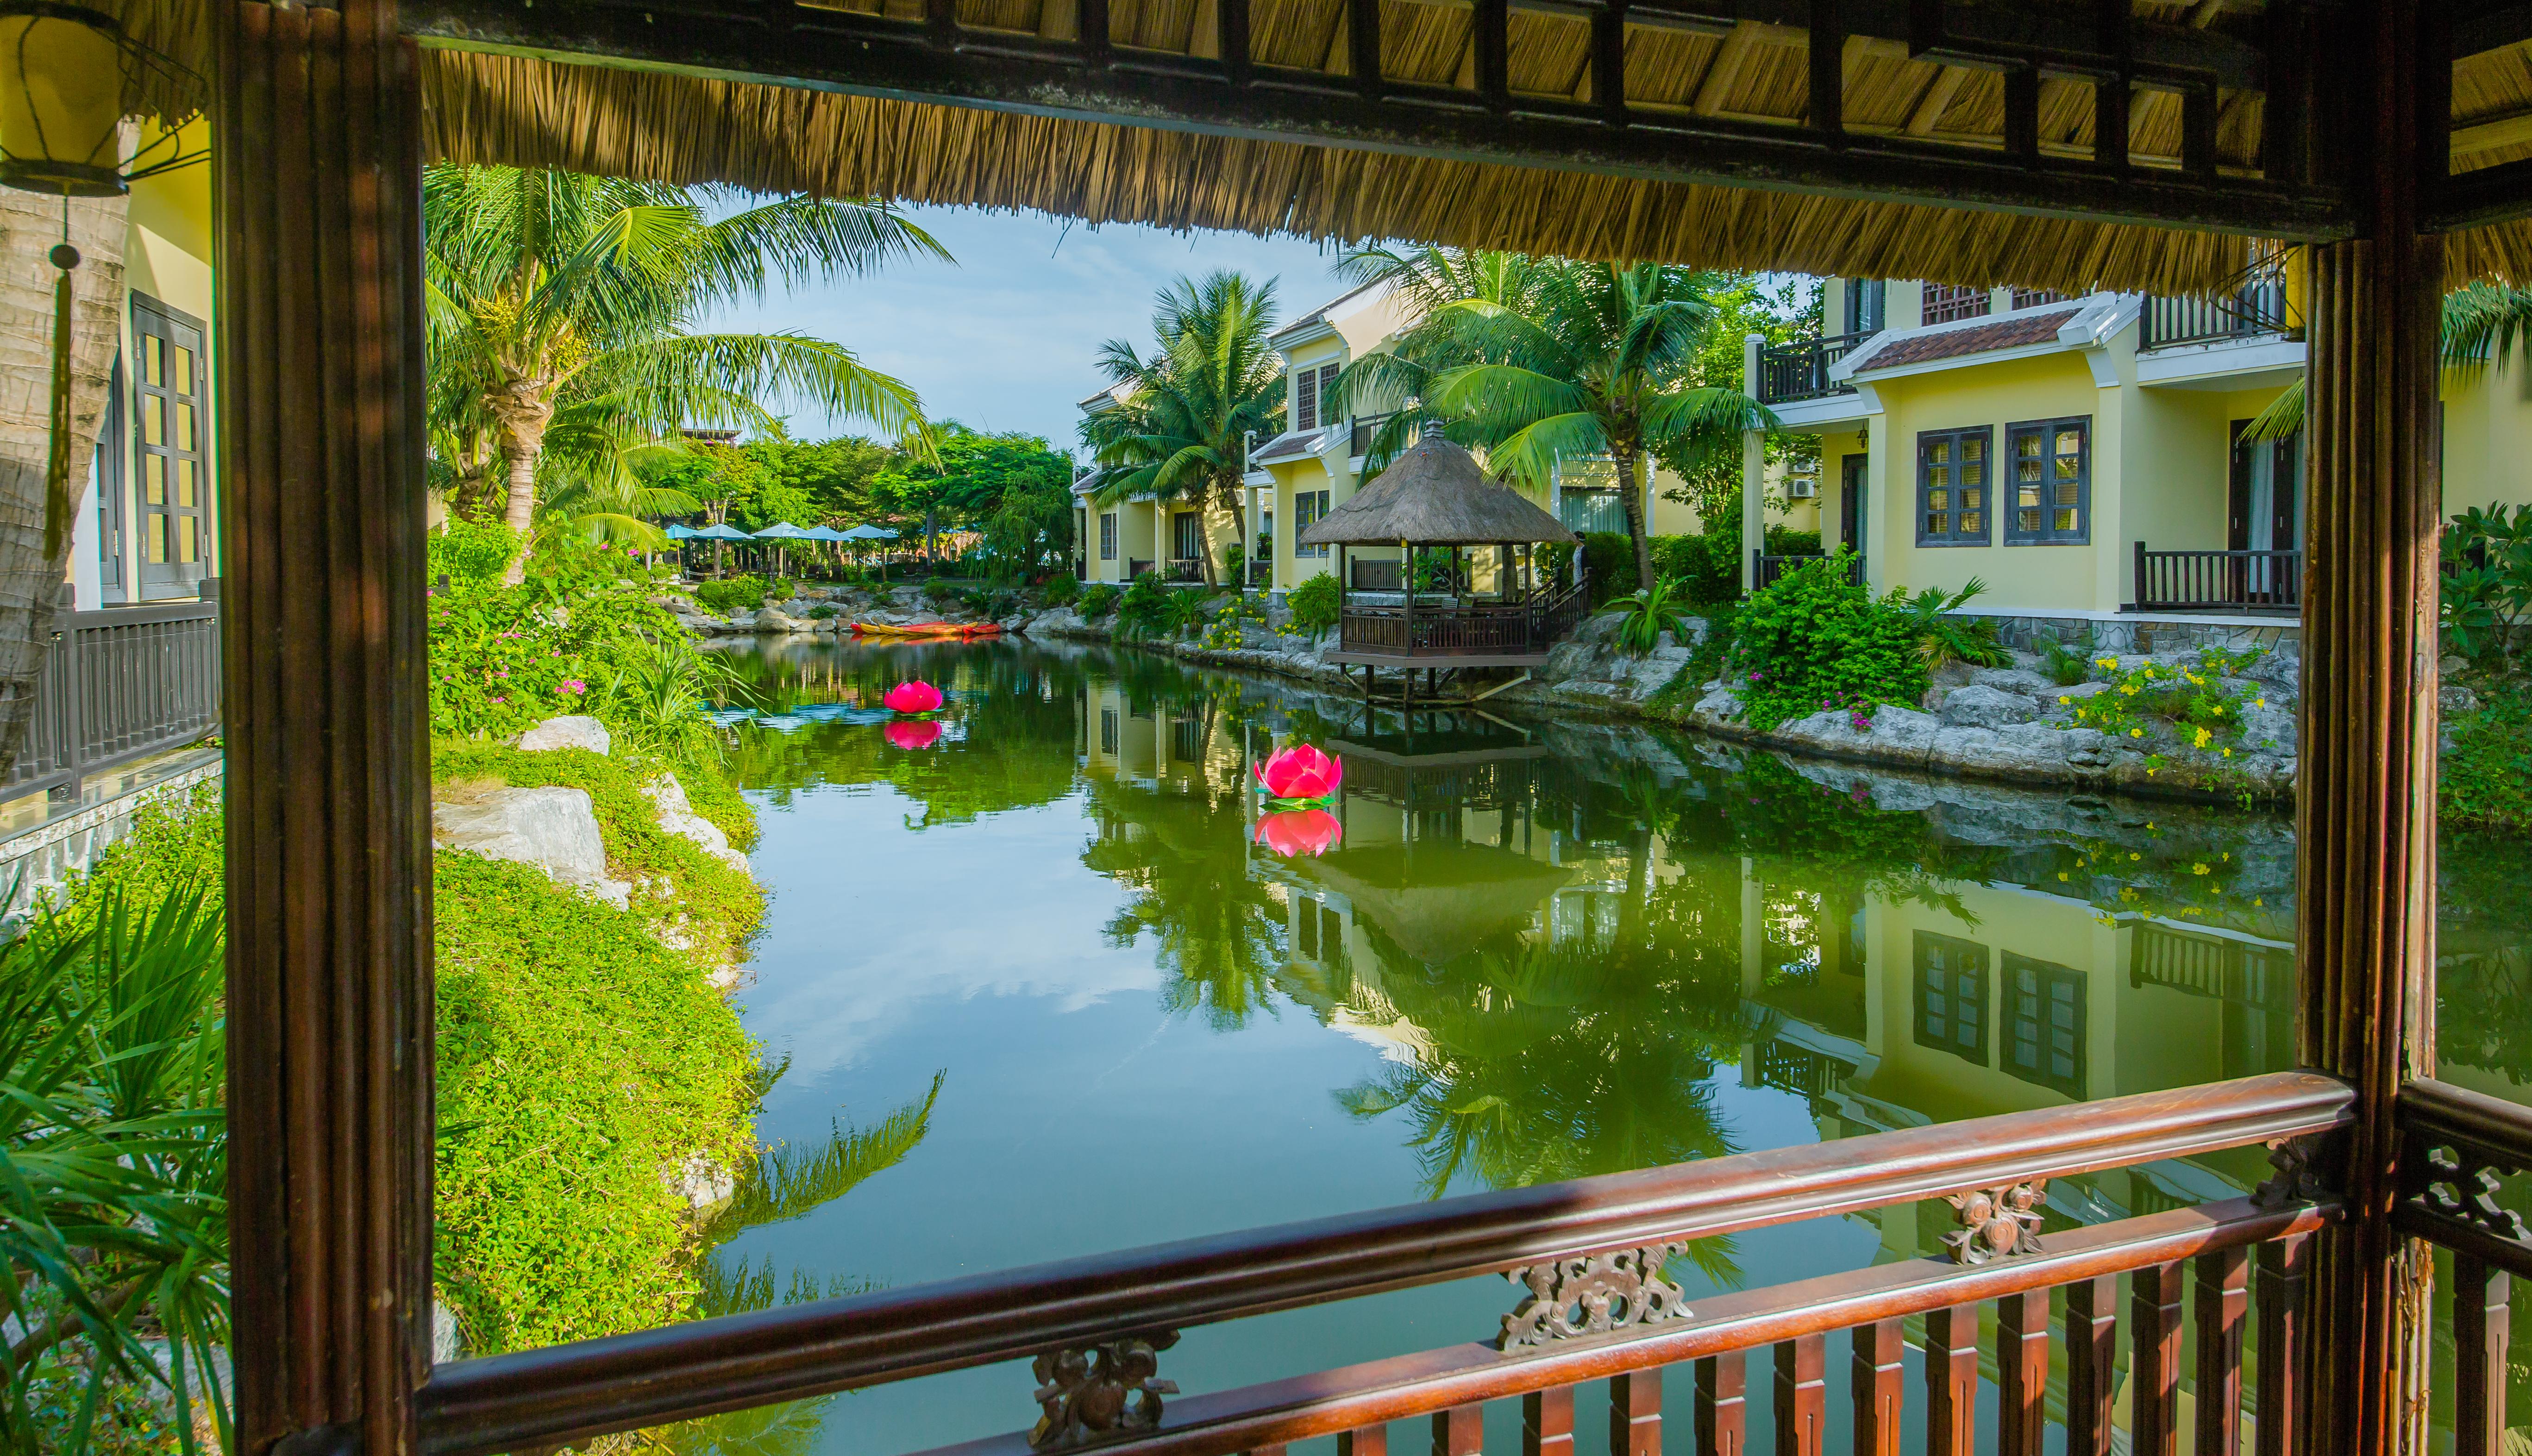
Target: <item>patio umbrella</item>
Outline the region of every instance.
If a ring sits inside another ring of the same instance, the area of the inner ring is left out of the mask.
[[[801,532],[800,539],[824,543],[838,543],[848,539],[844,534],[825,525],[818,525]]]
[[[809,533],[788,522],[779,522],[754,532],[757,539],[777,542],[776,572],[777,576],[787,575],[784,548],[779,543],[806,537]]]
[[[694,529],[679,523],[670,523],[664,529],[664,534],[671,539],[682,539],[691,537],[697,534]]]
[[[738,531],[724,524],[716,523],[705,528],[694,530],[691,533],[692,538],[712,540],[716,542],[754,539],[749,533]],[[719,567],[723,564],[719,547],[716,546],[716,566]]]
[[[841,532],[842,538],[853,542],[895,539],[896,532],[863,523]],[[886,581],[884,558],[881,564],[882,581]]]

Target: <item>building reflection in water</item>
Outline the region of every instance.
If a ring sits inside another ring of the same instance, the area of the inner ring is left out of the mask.
[[[1428,1194],[1608,1172],[1740,1150],[1724,1089],[1762,1088],[1802,1097],[1823,1139],[2170,1088],[2292,1066],[2293,949],[2281,936],[2291,894],[2291,852],[2107,813],[2097,833],[1947,836],[1939,813],[1891,812],[1797,775],[1772,760],[1671,772],[1548,742],[1545,732],[1480,713],[1375,711],[1323,700],[1171,701],[1093,682],[1083,689],[1082,759],[1091,784],[1118,791],[1103,837],[1139,838],[1211,863],[1201,877],[1249,914],[1209,911],[1209,924],[1247,943],[1237,955],[1200,954],[1165,905],[1145,903],[1166,957],[1221,975],[1239,965],[1386,1058],[1385,1073],[1339,1093],[1353,1116],[1394,1119],[1422,1155]],[[1295,740],[1343,756],[1342,844],[1321,858],[1283,859],[1192,810],[1229,811],[1256,758]],[[2049,1216],[2062,1226],[2193,1204],[2255,1184],[2268,1170],[2258,1150],[2060,1181]],[[1936,1204],[1883,1212],[1888,1258],[1937,1248]],[[1215,1010],[1264,1005],[1270,987],[1213,982],[1180,999]],[[1166,895],[1169,872],[1143,866],[1143,887]]]

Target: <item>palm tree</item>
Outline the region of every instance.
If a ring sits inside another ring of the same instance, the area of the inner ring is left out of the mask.
[[[1284,377],[1278,357],[1266,342],[1274,324],[1274,284],[1256,284],[1236,272],[1218,269],[1198,281],[1181,276],[1160,291],[1152,318],[1158,348],[1148,358],[1124,340],[1110,340],[1099,351],[1098,365],[1113,385],[1124,386],[1122,404],[1085,420],[1079,430],[1095,461],[1094,497],[1102,507],[1135,496],[1186,501],[1237,516],[1247,437],[1278,433],[1284,413]],[[1216,567],[1208,549],[1203,567],[1206,584],[1216,585]]]
[[[1775,426],[1774,415],[1740,390],[1696,384],[1697,364],[1720,313],[1709,297],[1709,275],[1675,265],[1596,263],[1429,250],[1416,254],[1366,253],[1353,260],[1356,277],[1394,279],[1418,316],[1392,351],[1395,360],[1366,364],[1340,380],[1341,397],[1352,402],[1355,388],[1416,393],[1426,409],[1458,423],[1451,434],[1485,449],[1496,472],[1543,488],[1560,459],[1606,457],[1614,464],[1641,584],[1654,580],[1640,487],[1650,458],[1721,449],[1749,429]]]
[[[2475,282],[2444,297],[2440,328],[2443,366],[2471,374],[2520,350],[2532,356],[2532,292],[2487,282]],[[2244,428],[2245,440],[2274,442],[2298,434],[2303,427],[2306,411],[2306,380],[2297,377]]]
[[[670,439],[683,424],[771,428],[770,403],[793,401],[902,432],[921,428],[920,402],[904,382],[866,367],[842,345],[789,333],[694,333],[692,325],[717,306],[760,297],[768,284],[864,273],[898,255],[948,255],[927,234],[881,202],[796,197],[765,202],[711,220],[723,192],[545,170],[439,165],[425,175],[426,280],[435,434],[480,468],[499,459],[505,519],[523,541],[508,580],[520,581],[542,466],[592,488],[591,472],[609,474],[622,453],[608,447],[547,458],[558,413],[579,407],[612,439]]]

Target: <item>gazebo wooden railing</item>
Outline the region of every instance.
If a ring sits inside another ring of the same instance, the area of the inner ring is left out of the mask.
[[[2318,1073],[2286,1073],[1295,1223],[439,1367],[416,1396],[426,1456],[485,1456],[749,1406],[1033,1356],[1037,1378],[1013,1384],[1012,1406],[1041,1405],[1037,1428],[944,1449],[964,1456],[1023,1456],[1085,1445],[1139,1456],[1281,1452],[1290,1442],[1336,1433],[1347,1456],[1385,1451],[1385,1422],[1430,1418],[1436,1456],[1478,1456],[1484,1401],[1522,1398],[1525,1456],[1572,1456],[1574,1387],[1612,1381],[1612,1456],[1657,1456],[1663,1367],[1695,1362],[1697,1451],[1740,1452],[1750,1351],[1773,1347],[1776,1450],[1810,1456],[1823,1450],[1834,1334],[1848,1350],[1858,1451],[1898,1453],[1905,1424],[1921,1426],[1930,1453],[1977,1450],[1981,1305],[1997,1305],[1998,1450],[2038,1456],[2052,1354],[2050,1291],[2067,1290],[2068,1452],[2110,1450],[2121,1274],[2130,1276],[2128,1426],[2137,1451],[2163,1450],[2181,1416],[2183,1319],[2195,1320],[2197,1451],[2238,1450],[2245,1392],[2245,1337],[2257,1306],[2259,1450],[2293,1450],[2308,1237],[2341,1213],[2314,1172],[2330,1135],[2353,1122],[2351,1089]],[[1169,1403],[1163,1354],[1184,1328],[1500,1270],[1523,1289],[1491,1338]],[[1659,1270],[1690,1240],[1936,1199],[1952,1204],[1951,1258],[1917,1259],[1687,1303]],[[2245,1198],[2042,1233],[2046,1180],[2266,1144],[2278,1174]],[[1902,1375],[1902,1320],[1925,1320],[1928,1378],[1915,1396]]]
[[[1578,583],[1559,591],[1538,593],[1525,600],[1504,603],[1425,603],[1390,605],[1345,604],[1340,620],[1340,651],[1391,655],[1402,659],[1544,653],[1574,629],[1588,609],[1586,585]]]

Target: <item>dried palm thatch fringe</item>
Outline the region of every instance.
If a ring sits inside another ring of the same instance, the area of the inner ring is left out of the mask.
[[[465,162],[532,165],[693,183],[719,181],[762,190],[1041,211],[1094,222],[1122,221],[1334,240],[1409,239],[1568,255],[2075,290],[2105,287],[2182,294],[2221,288],[2245,270],[2251,247],[2245,239],[2152,228],[1677,184],[1208,136],[436,49],[425,55],[426,145],[432,156]]]
[[[1489,477],[1467,449],[1430,432],[1407,450],[1375,479],[1301,532],[1297,539],[1303,545],[1381,543],[1461,544],[1574,542],[1581,538],[1533,502]]]
[[[2173,295],[2229,291],[2260,251],[2246,240],[2166,229],[1623,179],[1513,166],[1404,157],[1294,142],[1238,140],[433,48],[424,54],[428,148],[437,158],[1046,213],[1087,220],[1292,235],[1343,243],[1397,239],[1608,258],[2081,291],[2110,287]],[[1799,31],[1747,23],[1728,37],[1638,28],[1628,34],[1627,86],[1631,103],[1748,120],[1801,121],[1808,105],[1808,68]],[[1912,58],[1896,43],[1864,41],[1848,60],[1843,111],[1851,128],[1993,145],[2003,126],[1998,77]],[[2464,58],[2454,68],[2455,163],[2467,169],[2532,154],[2532,43]],[[1383,74],[1448,85],[1471,83],[1468,10],[1383,0]],[[1252,51],[1259,61],[1350,74],[1343,0],[1252,0]],[[1516,15],[1510,80],[1523,93],[1591,99],[1586,27],[1570,17]],[[1211,6],[1194,0],[1110,0],[1118,43],[1195,55],[1211,54]],[[209,76],[209,0],[95,0],[154,46]],[[2455,234],[2447,241],[2447,287],[2482,277],[2532,287],[2532,219]],[[2043,146],[2089,151],[2095,119],[2086,84],[2052,79],[2042,87]],[[960,0],[961,24],[1069,35],[1071,0]],[[2141,159],[2178,151],[2181,112],[2175,94],[2143,90],[2133,100],[2129,145]],[[2219,95],[2218,157],[2231,166],[2258,156],[2263,98],[2250,91]],[[2212,13],[2196,0],[2135,0],[2141,19],[2198,25]],[[828,0],[840,9],[919,16],[912,0]]]

